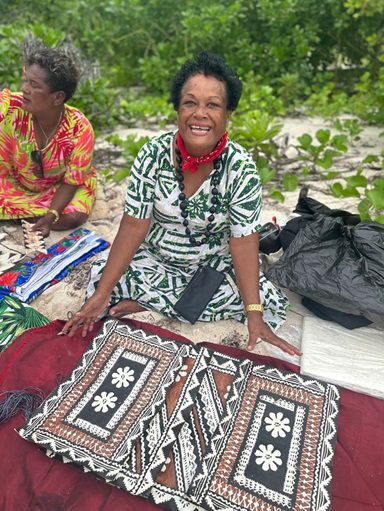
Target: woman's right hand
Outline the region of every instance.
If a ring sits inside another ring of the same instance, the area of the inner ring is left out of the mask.
[[[77,328],[82,327],[82,336],[85,337],[87,333],[93,330],[94,324],[107,307],[109,302],[109,296],[101,295],[96,291],[84,304],[78,312],[74,314],[72,318],[66,322],[61,332],[63,334],[69,335],[71,337],[73,336]]]

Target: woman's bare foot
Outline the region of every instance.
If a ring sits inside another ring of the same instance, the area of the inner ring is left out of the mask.
[[[115,305],[110,309],[109,314],[116,317],[122,317],[125,315],[143,311],[147,310],[137,302],[133,300],[124,299]]]

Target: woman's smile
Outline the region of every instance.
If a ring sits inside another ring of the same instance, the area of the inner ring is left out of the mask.
[[[196,125],[192,125],[191,124],[190,129],[193,134],[193,135],[200,136],[205,136],[209,133],[211,129],[210,127]]]
[[[202,156],[212,151],[225,132],[229,115],[227,108],[227,97],[224,83],[212,76],[206,76],[200,73],[193,76],[186,81],[181,91],[180,105],[178,111],[178,127],[186,149],[191,156]]]

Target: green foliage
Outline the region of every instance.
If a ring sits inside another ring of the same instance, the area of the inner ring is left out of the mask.
[[[13,26],[0,25],[0,80],[1,88],[5,87],[17,89],[19,87],[22,63],[20,45],[20,41],[24,39],[27,33],[25,29]]]
[[[105,140],[121,150],[125,165],[124,167],[120,168],[114,173],[108,169],[103,172],[107,180],[111,179],[116,182],[120,182],[129,176],[131,167],[140,149],[149,139],[149,137],[140,137],[133,135],[128,135],[124,140],[119,136],[115,134],[107,136]]]
[[[49,323],[49,320],[31,307],[26,307],[17,300],[9,296],[5,296],[0,303],[0,310],[1,324],[0,345],[6,343],[26,330],[33,327],[43,326]]]
[[[330,189],[333,195],[338,198],[353,197],[360,199],[358,205],[358,210],[362,220],[374,220],[380,223],[384,223],[384,179],[380,177],[369,177],[364,175],[365,169],[365,165],[375,162],[379,163],[384,170],[384,158],[377,155],[367,155],[357,169],[355,174],[343,178],[343,182],[337,181],[330,185]]]
[[[117,90],[122,99],[127,99],[127,88],[140,85],[148,92],[161,97],[167,96],[171,79],[180,64],[197,52],[204,49],[219,53],[238,71],[245,84],[245,95],[241,110],[262,110],[273,115],[283,115],[287,110],[305,106],[319,113],[334,116],[342,111],[354,113],[367,120],[384,123],[384,58],[382,20],[383,0],[305,0],[260,0],[253,2],[246,0],[187,0],[180,2],[172,0],[60,0],[27,2],[14,0],[3,3],[0,30],[0,83],[16,87],[20,73],[19,46],[29,29],[51,46],[68,39],[77,48],[84,64],[86,80],[93,80],[75,100],[73,104],[89,108],[98,128],[118,122],[127,112],[120,112],[121,102],[115,98]],[[91,96],[91,100],[84,100],[85,94]],[[154,117],[155,108],[147,115]]]
[[[247,113],[232,117],[231,134],[232,138],[245,147],[252,155],[256,162],[260,156],[265,155],[268,157],[277,157],[277,147],[272,139],[278,135],[282,128],[282,124],[275,122],[273,118],[267,113],[258,110],[254,110]]]
[[[339,134],[331,136],[330,130],[326,129],[319,129],[316,133],[317,142],[314,142],[312,136],[306,133],[297,138],[299,143],[296,147],[299,154],[298,159],[307,162],[306,168],[307,170],[311,168],[315,170],[317,166],[328,171],[334,164],[334,159],[344,153],[348,150],[347,141],[347,136],[344,134]]]
[[[18,90],[21,67],[21,45],[29,30],[50,46],[71,42],[78,52],[83,78],[73,101],[90,119],[97,133],[118,123],[133,126],[150,122],[162,126],[175,120],[175,113],[168,102],[169,87],[174,73],[186,59],[203,49],[219,53],[240,75],[244,84],[244,92],[238,111],[231,121],[231,136],[251,152],[260,170],[261,179],[267,193],[276,200],[284,201],[284,191],[294,191],[301,181],[316,173],[329,182],[332,193],[339,197],[360,197],[360,209],[366,217],[382,220],[382,181],[364,175],[367,165],[382,163],[383,157],[372,155],[363,161],[353,177],[342,178],[334,163],[347,151],[349,145],[358,142],[362,128],[358,119],[337,120],[334,124],[337,134],[325,129],[300,137],[296,147],[300,164],[299,173],[284,170],[284,160],[275,141],[281,130],[281,125],[273,119],[292,110],[303,110],[335,119],[340,113],[350,113],[366,121],[384,124],[384,35],[382,23],[384,8],[384,0],[260,0],[253,2],[246,0],[186,0],[182,2],[170,0],[59,0],[27,2],[20,0],[2,3],[0,29],[0,85]],[[142,142],[128,138],[117,143],[127,163],[113,178],[119,180],[127,176],[129,167]]]
[[[276,170],[273,166],[276,161],[279,157],[277,144],[274,142],[274,138],[279,134],[282,128],[282,124],[274,121],[273,117],[258,110],[255,110],[239,115],[233,117],[230,131],[231,137],[248,150],[251,154],[258,168],[261,179],[261,184],[264,186],[273,181],[276,176]],[[282,194],[273,187],[269,186],[267,189],[272,198],[281,201],[285,200]]]
[[[164,124],[175,122],[176,118],[176,113],[165,95],[153,95],[146,93],[142,90],[135,90],[131,89],[128,94],[121,98],[119,109],[121,121],[125,124],[135,126],[139,122],[142,124],[149,122],[163,128]]]
[[[97,133],[102,129],[114,126],[119,116],[116,104],[117,99],[117,95],[106,78],[93,78],[91,77],[81,84],[73,102],[81,111],[85,112]]]
[[[360,135],[363,130],[361,123],[356,119],[347,119],[343,121],[339,119],[335,119],[334,126],[337,130],[346,134],[351,142],[356,142],[360,140]]]

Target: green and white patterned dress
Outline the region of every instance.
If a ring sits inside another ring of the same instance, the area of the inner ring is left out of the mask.
[[[134,162],[129,180],[125,204],[125,213],[138,219],[151,218],[152,222],[145,240],[137,252],[128,269],[112,293],[110,306],[125,298],[134,299],[146,308],[160,312],[167,316],[183,320],[174,310],[173,306],[200,265],[210,265],[227,276],[200,317],[198,321],[213,321],[232,318],[246,323],[241,297],[237,287],[228,243],[229,237],[238,237],[250,235],[260,230],[261,192],[260,179],[255,165],[249,153],[241,146],[229,140],[221,157],[220,178],[217,186],[219,203],[208,244],[197,247],[191,245],[182,222],[178,199],[179,191],[173,159],[173,141],[176,133],[170,132],[154,138],[143,146]],[[196,239],[202,237],[208,220],[212,186],[210,185],[213,172],[188,201],[189,226]],[[274,328],[286,319],[287,298],[261,274],[260,279],[260,295],[265,308],[264,319]],[[92,294],[106,262],[101,259],[93,264],[90,283],[87,291],[88,297]]]

